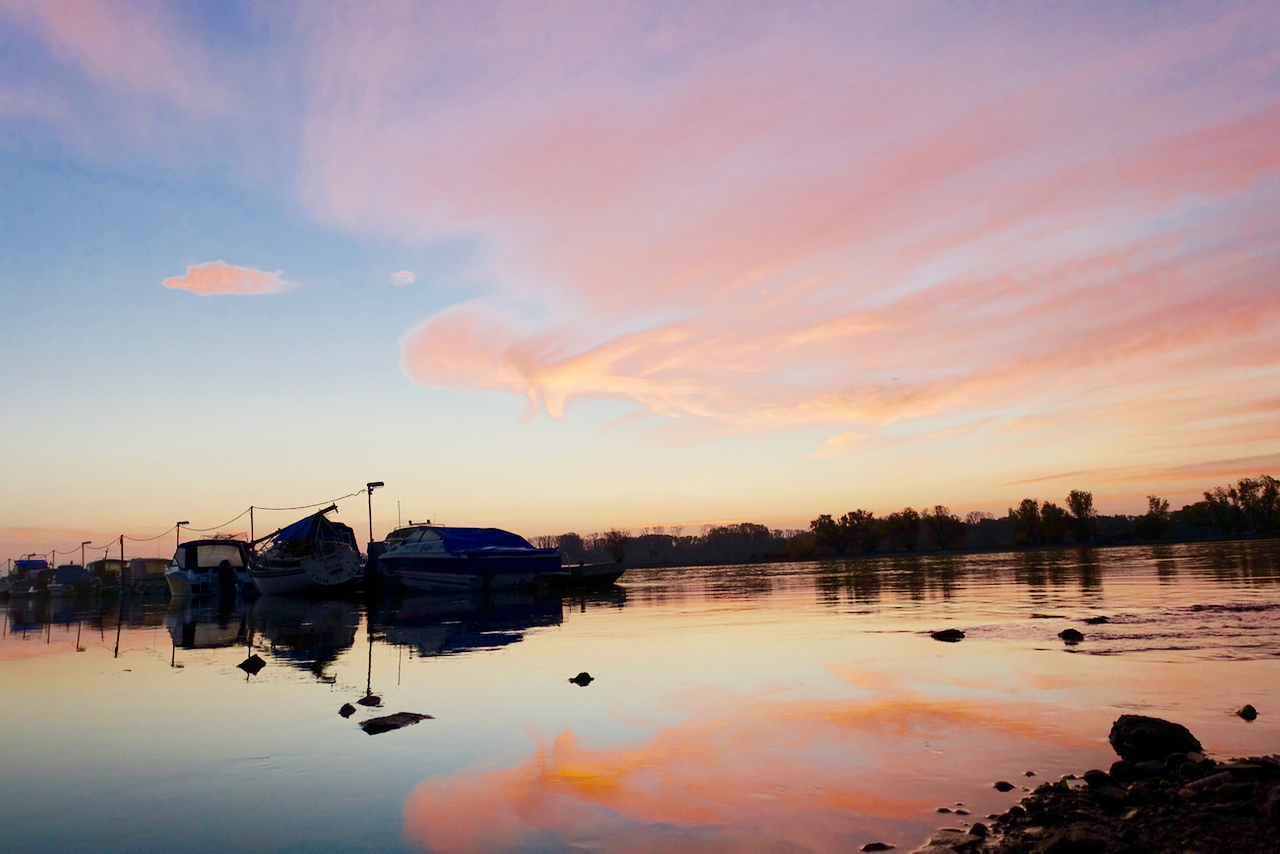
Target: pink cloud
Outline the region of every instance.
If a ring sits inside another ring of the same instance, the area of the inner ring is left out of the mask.
[[[494,292],[431,316],[401,338],[405,372],[423,385],[516,395],[558,419],[579,399],[625,400],[666,420],[655,429],[685,436],[763,433],[820,425],[834,436],[819,454],[846,454],[910,422],[945,439],[956,422],[993,425],[967,434],[975,442],[1024,412],[1107,411],[1112,441],[1175,444],[1177,431],[1200,418],[1187,403],[1181,420],[1157,419],[1141,401],[1245,371],[1227,404],[1245,407],[1276,396],[1278,314],[1268,284],[1280,260],[1280,138],[1279,51],[1239,52],[1240,34],[1275,24],[1266,4],[1242,3],[1211,12],[1132,20],[1085,12],[1072,17],[1071,37],[1020,14],[949,21],[946,37],[909,6],[872,13],[851,5],[790,16],[752,9],[732,28],[682,17],[642,19],[626,7],[572,21],[495,4],[492,19],[457,12],[428,26],[407,6],[383,23],[316,22],[322,61],[305,137],[303,186],[316,213],[348,227],[421,238],[470,230],[489,239]],[[1241,456],[1255,440],[1244,415],[1230,427]],[[536,53],[515,32],[536,35]]]
[[[162,283],[167,288],[184,289],[200,295],[225,294],[239,294],[252,295],[276,293],[291,289],[295,284],[280,278],[281,270],[273,273],[227,264],[221,261],[214,261],[187,267],[187,275],[165,279]]]
[[[189,108],[209,109],[221,105],[225,98],[208,73],[204,53],[195,42],[181,33],[168,19],[161,8],[145,4],[121,4],[95,0],[48,0],[38,3],[26,3],[19,0],[0,0],[0,12],[37,33],[55,58],[80,68],[89,77],[136,93],[163,97]]]

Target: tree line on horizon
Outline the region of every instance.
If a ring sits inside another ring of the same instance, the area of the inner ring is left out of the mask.
[[[532,541],[538,547],[559,549],[570,562],[621,561],[651,565],[689,565],[770,559],[798,559],[936,550],[1009,548],[1112,543],[1130,541],[1190,540],[1242,535],[1273,536],[1280,527],[1280,481],[1266,474],[1240,479],[1235,485],[1205,490],[1203,500],[1171,512],[1168,500],[1149,494],[1147,512],[1139,516],[1098,514],[1089,491],[1071,490],[1061,504],[1026,497],[1000,517],[984,511],[970,511],[962,518],[941,504],[921,510],[907,507],[882,517],[861,508],[836,517],[825,513],[810,522],[807,530],[777,530],[752,522],[703,527],[697,535],[684,535],[684,528],[645,527],[639,535],[620,528],[583,536],[573,533],[535,537]]]

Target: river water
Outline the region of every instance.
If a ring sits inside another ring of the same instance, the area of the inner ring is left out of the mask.
[[[730,567],[629,571],[614,590],[577,598],[413,596],[380,601],[271,598],[230,602],[8,602],[0,645],[0,822],[7,846],[24,851],[265,851],[852,850],[879,840],[909,851],[940,826],[960,827],[1005,809],[1038,783],[1114,761],[1105,736],[1121,713],[1152,714],[1184,723],[1218,757],[1280,752],[1280,543],[1272,541]],[[358,723],[400,710],[433,716],[415,725],[370,737]],[[1084,632],[1084,642],[1068,647],[1056,635],[1069,626]],[[253,652],[266,663],[255,676],[236,667]],[[941,644],[929,632],[962,629],[964,641]],[[1252,723],[1233,714],[1247,702],[1261,713]],[[586,687],[568,681],[583,670],[595,677]],[[991,787],[997,779],[1015,783],[1005,795]]]

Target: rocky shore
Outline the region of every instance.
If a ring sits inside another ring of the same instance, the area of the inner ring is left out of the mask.
[[[1203,755],[1198,741],[1183,727],[1160,719],[1125,715],[1114,724],[1110,739],[1121,758],[1107,771],[1096,769],[1041,786],[1002,815],[988,817],[990,825],[978,821],[966,829],[942,829],[912,854],[944,854],[948,852],[994,852],[998,854],[1083,854],[1087,852],[1171,854],[1233,852],[1280,852],[1280,755],[1216,761]]]

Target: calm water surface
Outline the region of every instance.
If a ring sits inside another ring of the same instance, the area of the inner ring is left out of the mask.
[[[1218,756],[1280,752],[1280,545],[1269,542],[629,572],[611,593],[565,599],[414,597],[376,603],[258,598],[249,602],[8,603],[0,646],[1,827],[14,850],[261,851],[849,850],[879,840],[910,850],[934,831],[1003,810],[1023,794],[990,788],[1000,778],[1026,787],[1114,760],[1105,738],[1113,718],[1129,711],[1182,721]],[[435,716],[403,730],[368,737],[358,722],[399,710]],[[372,696],[381,702],[344,720],[338,707]],[[236,667],[252,651],[267,662],[255,677]],[[965,641],[939,644],[927,632],[962,628]],[[1085,642],[1069,648],[1056,637],[1067,626],[1084,631]],[[1262,713],[1250,724],[1232,714],[1247,701]],[[567,681],[584,669],[597,679],[585,688]],[[940,815],[937,808],[959,804],[972,816]]]

